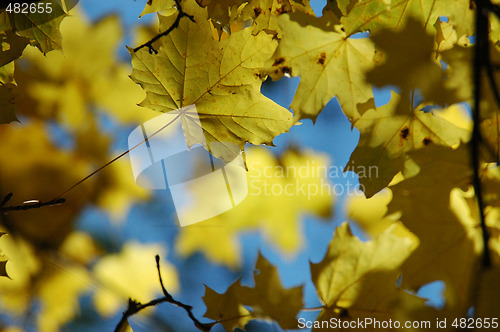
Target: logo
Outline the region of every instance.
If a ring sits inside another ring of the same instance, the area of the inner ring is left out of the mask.
[[[248,193],[247,178],[243,157],[238,146],[232,143],[218,142],[207,142],[195,105],[191,105],[186,107],[160,115],[146,122],[132,131],[128,139],[132,169],[136,184],[147,189],[169,189],[171,193],[180,225],[185,226],[200,222],[220,214],[231,209],[244,200]],[[233,151],[227,163],[213,156],[209,151]]]

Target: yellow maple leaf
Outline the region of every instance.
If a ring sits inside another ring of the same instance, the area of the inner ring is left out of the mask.
[[[175,5],[175,1],[173,0],[148,0],[143,11],[142,12],[139,17],[141,17],[148,14],[156,12],[162,12],[166,11],[170,12],[174,7]]]
[[[238,280],[231,285],[229,287],[222,295],[216,292],[209,287],[205,285],[205,293],[203,297],[203,300],[207,308],[207,310],[203,316],[219,322],[228,331],[232,331],[236,328],[244,329],[244,327],[251,319],[251,314],[241,303],[241,299],[243,299],[245,295],[243,289]]]
[[[39,49],[44,53],[61,48],[61,35],[59,28],[61,21],[65,18],[66,14],[59,1],[53,0],[44,0],[44,5],[51,8],[50,12],[39,13],[38,10],[34,13],[31,12],[9,13],[3,10],[0,14],[0,32],[14,31],[19,35],[29,39],[31,44]]]
[[[300,76],[301,79],[290,108],[294,110],[296,121],[306,117],[314,120],[331,98],[336,95],[346,116],[354,123],[368,107],[374,107],[372,87],[365,82],[364,73],[373,67],[375,51],[373,45],[368,38],[353,39],[349,38],[342,32],[325,31],[317,27],[310,25],[303,26],[299,23],[308,19],[306,14],[297,13],[292,21],[289,15],[281,15],[276,19],[282,31],[282,37],[273,58],[268,63],[267,70],[273,79],[278,79],[287,74],[291,76]]]
[[[205,295],[203,299],[207,308],[205,316],[215,320],[223,325],[228,331],[232,331],[235,327],[244,328],[244,325],[251,319],[271,319],[275,321],[284,329],[290,329],[297,326],[296,316],[303,307],[303,287],[299,286],[291,288],[284,288],[281,283],[277,268],[275,267],[259,253],[255,267],[254,277],[255,279],[255,286],[251,288],[250,287],[242,286],[239,280],[234,283],[222,294],[218,294],[208,287],[205,287]],[[251,310],[247,310],[244,306],[251,307]]]
[[[259,74],[264,62],[273,54],[278,42],[263,32],[253,36],[250,29],[239,31],[222,41],[213,40],[206,10],[199,7],[193,0],[183,3],[183,10],[195,16],[196,24],[187,19],[181,20],[179,27],[153,45],[158,50],[158,54],[150,54],[146,46],[138,51],[130,50],[134,69],[130,77],[146,91],[146,97],[140,105],[161,112],[167,112],[195,104],[210,152],[228,162],[234,158],[234,154],[226,150],[228,144],[236,145],[243,149],[245,143],[260,144],[271,144],[274,137],[288,130],[293,123],[291,113],[264,96],[260,93],[261,79]],[[160,31],[166,31],[175,19],[175,15],[168,17],[160,17]],[[200,58],[200,51],[206,56]]]
[[[407,156],[408,151],[421,149],[432,144],[436,144],[455,148],[460,142],[466,142],[470,136],[470,132],[453,124],[442,117],[438,116],[439,111],[431,112],[424,112],[421,105],[414,109],[410,109],[404,114],[399,114],[395,112],[399,105],[399,96],[392,91],[392,98],[387,105],[367,111],[355,124],[356,128],[360,130],[360,140],[356,148],[351,155],[346,170],[354,170],[360,175],[360,182],[364,187],[365,194],[369,197],[388,185],[396,174],[401,171],[408,171]],[[366,172],[372,168],[377,171]],[[458,112],[459,108],[452,109]]]
[[[444,73],[434,59],[434,37],[428,34],[421,23],[421,22],[411,17],[399,31],[387,29],[382,30],[370,36],[376,47],[384,52],[383,62],[365,74],[367,81],[379,87],[390,85],[395,85],[401,88],[401,97],[400,102],[396,113],[405,114],[414,106],[410,103],[410,96],[418,89],[422,95],[422,103],[450,104],[458,102],[453,90],[442,84],[444,79]]]
[[[245,200],[231,210],[200,223],[182,228],[177,241],[176,248],[182,255],[188,255],[198,251],[204,252],[210,260],[232,266],[237,265],[240,259],[238,237],[239,233],[246,230],[259,229],[278,247],[288,253],[294,252],[300,248],[302,241],[299,222],[301,214],[305,212],[322,216],[328,216],[334,199],[331,185],[327,178],[328,174],[324,172],[328,164],[327,160],[324,156],[306,152],[287,151],[278,161],[270,152],[262,148],[251,148],[247,153],[247,163],[249,170],[247,174],[247,179],[249,188],[248,195]],[[207,195],[198,191],[193,195]]]
[[[333,317],[339,318],[362,319],[369,317],[381,320],[393,319],[397,303],[402,299],[423,304],[423,300],[406,292],[403,288],[397,286],[396,282],[401,272],[401,266],[408,258],[418,243],[418,239],[399,224],[394,224],[370,241],[364,243],[352,234],[347,223],[343,223],[336,231],[325,256],[321,262],[311,265],[311,275],[324,308],[316,320],[327,320]]]
[[[465,147],[461,146],[455,150],[435,145],[431,145],[425,149],[411,152],[410,156],[418,166],[419,170],[416,175],[390,187],[393,197],[389,205],[388,214],[399,213],[401,222],[420,239],[420,245],[403,267],[403,285],[413,290],[419,289],[422,285],[440,279],[446,283],[446,300],[447,310],[456,316],[470,308],[471,287],[481,250],[481,237],[477,222],[468,202],[471,196],[467,194],[471,179],[471,172],[468,153]],[[432,195],[428,192],[432,187]]]

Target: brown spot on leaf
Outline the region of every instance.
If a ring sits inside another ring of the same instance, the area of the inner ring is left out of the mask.
[[[404,127],[401,131],[401,132],[400,136],[404,139],[408,139],[407,138],[409,134],[409,129],[408,127]]]
[[[324,52],[323,51],[320,55],[319,59],[318,60],[318,64],[324,65],[325,63],[326,57],[326,53]]]
[[[431,138],[425,137],[422,142],[422,143],[426,146],[432,143],[433,142]]]
[[[293,70],[289,67],[285,66],[281,68],[282,73],[285,74],[290,74],[291,76],[292,71]]]
[[[254,12],[256,18],[257,17],[261,14],[262,11],[261,8],[257,7],[258,8],[254,8]]]
[[[148,0],[147,3],[147,5],[152,5],[152,0]]]
[[[341,310],[339,314],[339,316],[342,320],[343,319],[349,318],[349,314],[347,309],[343,308],[341,308]]]
[[[278,58],[274,61],[273,66],[276,66],[281,64],[286,60],[282,57]]]
[[[282,6],[276,9],[276,13],[279,15],[285,13],[286,13],[286,8],[285,10],[284,6]]]

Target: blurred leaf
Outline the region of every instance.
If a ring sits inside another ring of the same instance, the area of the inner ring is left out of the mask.
[[[155,267],[155,255],[159,254],[164,257],[165,250],[161,245],[155,244],[142,244],[135,242],[127,242],[120,253],[107,255],[100,259],[95,265],[93,269],[94,275],[105,287],[97,290],[94,297],[94,303],[96,308],[101,315],[108,316],[113,315],[121,309],[129,297],[140,302],[146,303],[161,293],[161,289],[158,279],[158,273]],[[164,282],[165,287],[170,293],[174,293],[178,288],[177,274],[174,267],[166,262],[161,262],[161,272]]]
[[[303,213],[308,213],[323,217],[329,217],[334,200],[332,187],[325,173],[320,170],[327,169],[328,161],[326,157],[309,151],[287,151],[278,159],[264,148],[251,148],[247,153],[247,163],[249,170],[247,174],[247,179],[249,191],[245,200],[229,211],[197,224],[181,228],[176,247],[179,252],[184,255],[189,255],[201,250],[210,260],[235,267],[240,262],[240,249],[237,236],[244,231],[260,230],[272,244],[288,253],[296,252],[302,245],[300,218]],[[206,195],[205,192],[193,191],[195,201],[197,195]]]
[[[133,331],[128,322],[128,321],[127,319],[126,323],[121,326],[119,330],[116,331],[118,332],[133,332]]]

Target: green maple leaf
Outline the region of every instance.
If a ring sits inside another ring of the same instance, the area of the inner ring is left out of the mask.
[[[206,140],[212,153],[226,160],[231,160],[235,155],[231,148],[227,148],[228,144],[236,145],[243,149],[245,143],[260,144],[271,144],[274,137],[288,130],[293,123],[291,113],[261,94],[260,89],[262,82],[260,76],[261,67],[274,51],[278,42],[263,32],[254,36],[249,28],[230,35],[228,39],[219,42],[213,39],[206,12],[193,1],[188,1],[183,4],[183,10],[195,16],[196,24],[184,18],[179,26],[157,42],[158,54],[150,54],[145,47],[136,52],[130,49],[134,69],[130,77],[146,91],[146,97],[140,105],[161,112],[168,112],[186,106],[195,104]],[[173,24],[174,17],[160,17],[160,28],[163,32]]]

